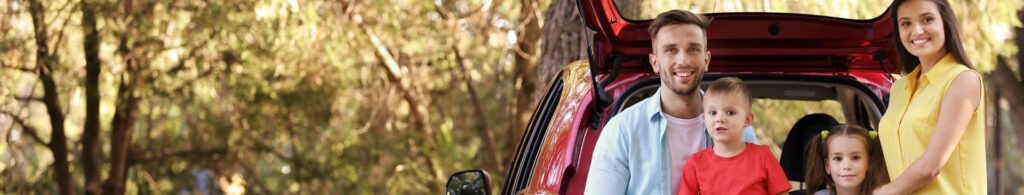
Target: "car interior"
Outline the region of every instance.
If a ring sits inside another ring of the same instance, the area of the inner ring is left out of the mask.
[[[816,101],[833,100],[839,102],[842,106],[842,112],[846,119],[843,123],[860,125],[870,129],[875,129],[877,125],[866,121],[877,121],[882,114],[882,108],[876,107],[871,101],[872,97],[866,89],[860,89],[856,86],[852,86],[848,83],[839,83],[832,81],[816,81],[786,80],[774,78],[759,79],[757,74],[750,76],[738,76],[748,85],[754,99],[792,100],[807,101]],[[617,103],[613,105],[613,113],[617,113],[648,97],[652,96],[660,85],[656,77],[638,82],[627,89]],[[707,75],[700,88],[704,89],[716,79],[728,75]]]
[[[870,90],[852,79],[844,82],[841,76],[828,76],[751,74],[735,75],[722,75],[710,74],[705,76],[701,88],[704,89],[718,78],[729,76],[736,76],[743,80],[748,85],[756,104],[762,100],[783,100],[789,102],[809,102],[832,101],[838,102],[841,107],[841,111],[833,110],[829,112],[842,114],[839,116],[833,116],[827,113],[808,113],[796,120],[789,129],[781,129],[788,132],[783,142],[779,143],[769,143],[781,148],[779,153],[780,163],[788,178],[794,186],[791,192],[801,194],[805,163],[804,151],[808,141],[821,131],[839,123],[856,124],[872,130],[876,129],[877,124],[869,121],[878,121],[884,108],[876,105],[883,105],[882,101],[874,96],[870,95]],[[656,76],[635,83],[625,91],[619,99],[612,106],[613,115],[655,94],[661,83]],[[759,128],[755,118],[754,128],[758,131],[766,131]]]

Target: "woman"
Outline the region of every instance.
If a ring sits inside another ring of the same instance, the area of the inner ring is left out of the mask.
[[[897,64],[905,76],[892,86],[888,109],[881,119],[879,126],[881,143],[889,174],[895,176],[891,183],[877,189],[874,194],[986,194],[985,118],[982,82],[978,73],[974,71],[962,45],[956,19],[947,0],[895,0],[894,5],[893,24],[899,35],[895,36]]]

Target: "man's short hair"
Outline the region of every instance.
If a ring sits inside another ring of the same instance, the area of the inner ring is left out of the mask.
[[[752,104],[752,97],[748,87],[741,79],[734,77],[725,77],[717,80],[709,86],[706,92],[708,94],[734,94],[739,95],[746,100],[747,105],[749,109]]]
[[[648,29],[651,36],[652,40],[657,36],[658,32],[663,26],[681,24],[692,24],[697,26],[704,32],[706,40],[706,31],[710,23],[710,21],[702,15],[693,13],[688,11],[678,10],[672,10],[659,14],[655,19],[650,25]]]

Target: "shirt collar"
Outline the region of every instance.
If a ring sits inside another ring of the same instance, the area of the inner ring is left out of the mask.
[[[662,114],[661,103],[661,88],[659,87],[651,98],[650,102],[647,106],[648,119],[653,120],[655,116],[659,116]]]
[[[919,74],[922,74],[920,65],[913,70],[908,76],[912,83],[917,82],[921,82],[921,87],[926,86],[930,84],[941,77],[947,72],[959,64],[951,54],[947,54],[941,59],[935,65],[932,69],[920,76],[920,81],[917,80]],[[913,87],[913,85],[908,85],[907,88]]]
[[[662,92],[660,87],[659,87],[656,92],[651,98],[652,98],[650,104],[647,105],[648,116],[647,116],[649,120],[655,120],[654,116],[659,116],[663,114],[662,110],[661,99],[661,94]],[[701,89],[696,89],[700,92],[701,96],[703,96],[705,92]]]

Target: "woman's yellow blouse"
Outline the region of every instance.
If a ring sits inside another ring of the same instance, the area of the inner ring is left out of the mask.
[[[891,89],[889,105],[879,124],[880,140],[889,174],[893,180],[907,170],[909,165],[922,156],[935,130],[938,120],[942,99],[949,89],[952,81],[962,72],[971,70],[965,66],[957,63],[953,57],[947,54],[928,72],[919,78],[920,66],[905,77],[895,82]],[[914,192],[914,194],[986,194],[987,181],[986,172],[985,113],[984,89],[983,88],[980,104],[971,116],[968,126],[949,159],[935,180]],[[919,88],[914,89],[916,82],[920,82]]]

